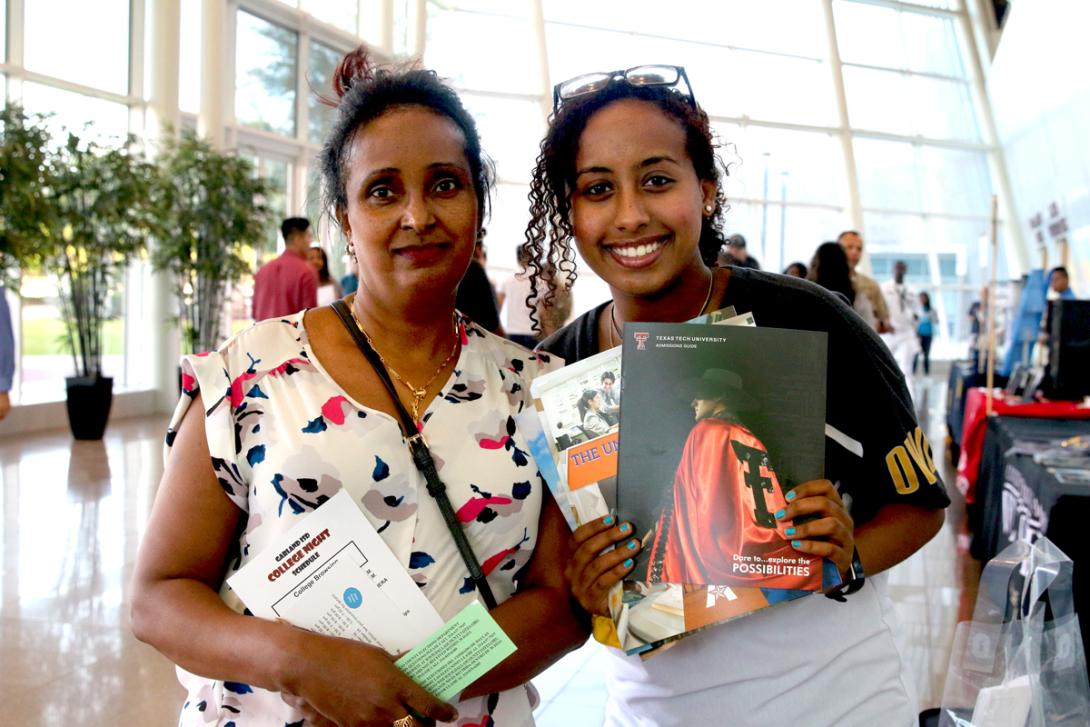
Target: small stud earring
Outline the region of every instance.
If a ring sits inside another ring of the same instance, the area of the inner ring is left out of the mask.
[[[713,205],[709,204],[705,204],[703,209],[704,209],[705,214],[709,216],[713,213],[714,209]]]

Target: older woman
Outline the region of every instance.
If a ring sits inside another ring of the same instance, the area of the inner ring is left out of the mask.
[[[349,302],[352,322],[371,343],[396,385],[396,394],[430,444],[461,526],[499,604],[491,613],[518,648],[514,654],[465,690],[454,706],[443,703],[409,680],[383,650],[243,615],[241,604],[223,584],[229,574],[341,489],[349,492],[443,618],[449,618],[479,595],[448,529],[408,451],[393,400],[336,312],[328,306],[257,324],[228,341],[219,351],[183,359],[184,392],[168,431],[169,458],[136,567],[132,626],[136,634],[176,662],[189,695],[179,723],[306,724],[386,725],[461,718],[473,724],[532,724],[528,679],[585,638],[560,571],[568,554],[566,529],[511,418],[530,403],[528,380],[548,362],[468,322],[454,308],[456,290],[470,259],[486,207],[489,177],[474,124],[453,92],[428,71],[374,71],[361,50],[344,58],[334,77],[339,116],[322,155],[324,186],[360,272],[360,289]]]

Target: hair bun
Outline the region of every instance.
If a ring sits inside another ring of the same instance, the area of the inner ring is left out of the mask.
[[[374,66],[365,45],[361,45],[344,56],[333,73],[332,82],[332,87],[338,99],[343,98],[356,82],[371,80],[374,76]]]

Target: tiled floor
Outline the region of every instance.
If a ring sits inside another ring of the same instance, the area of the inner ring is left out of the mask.
[[[0,440],[0,504],[2,508],[0,606],[0,723],[38,726],[101,725],[173,725],[183,696],[167,660],[132,638],[127,625],[128,583],[137,547],[161,471],[160,448],[163,418],[113,421],[103,442],[73,442],[66,432]],[[970,611],[979,569],[965,556],[964,513],[957,502],[948,514],[946,527],[930,544],[891,574],[891,593],[898,605],[923,707],[938,704],[954,623]],[[581,727],[601,724],[605,696],[600,652],[590,644],[573,653],[535,680],[543,699],[536,716],[541,727]],[[943,438],[944,375],[936,370],[931,379],[918,381],[915,396],[938,456]]]

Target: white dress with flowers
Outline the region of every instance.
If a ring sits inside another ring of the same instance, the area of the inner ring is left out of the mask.
[[[183,358],[183,392],[167,433],[167,450],[197,390],[206,407],[205,430],[214,470],[227,497],[243,512],[244,526],[227,571],[229,576],[343,487],[352,494],[380,535],[445,620],[478,597],[449,531],[412,460],[394,418],[355,402],[333,381],[313,355],[300,314],[260,322],[229,340],[219,351]],[[499,603],[513,595],[534,548],[545,485],[513,417],[530,404],[529,380],[552,366],[547,355],[531,353],[461,318],[462,349],[452,375],[423,416],[423,429],[454,507]],[[179,677],[189,694],[180,718],[181,725],[302,725],[302,718],[275,693],[242,683],[201,678],[179,668]],[[458,703],[459,726],[532,724],[529,690],[518,688],[501,693],[497,699],[477,698]],[[229,607],[245,612],[238,598],[225,585],[220,593]]]

